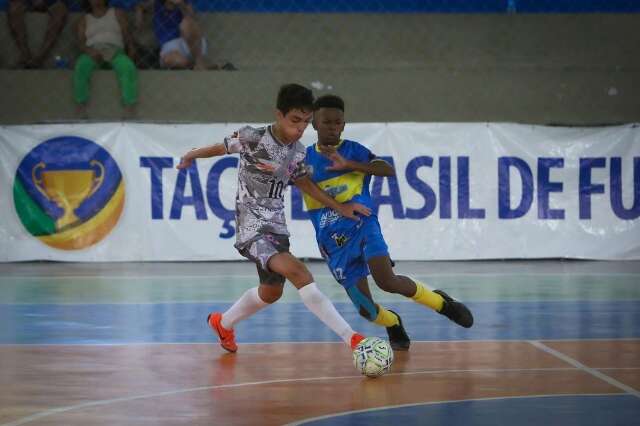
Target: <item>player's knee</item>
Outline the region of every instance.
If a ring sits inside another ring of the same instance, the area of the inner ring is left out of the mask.
[[[281,294],[270,294],[263,297],[261,296],[262,301],[268,304],[272,304],[279,300],[281,296]]]
[[[282,287],[270,286],[259,286],[259,296],[262,301],[269,304],[275,303],[282,295]]]

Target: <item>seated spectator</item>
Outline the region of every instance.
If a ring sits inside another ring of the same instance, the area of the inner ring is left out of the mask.
[[[156,0],[153,12],[153,27],[160,46],[160,65],[167,68],[183,69],[193,67],[194,71],[208,69],[203,58],[207,51],[207,40],[203,37],[192,6],[188,0]]]
[[[96,67],[107,69],[111,68],[115,71],[121,90],[122,100],[127,116],[133,116],[138,95],[137,74],[137,69],[131,57],[135,57],[135,47],[129,31],[127,17],[121,9],[109,8],[106,0],[85,0],[86,14],[82,16],[78,22],[77,33],[80,48],[83,53],[77,58],[73,77],[74,97],[78,107],[78,112],[81,117],[86,117],[86,105],[89,99],[90,83],[92,74]],[[123,51],[126,45],[129,56]]]
[[[155,0],[153,18],[154,31],[160,47],[160,65],[165,68],[174,69],[183,69],[192,68],[196,70],[204,70],[208,68],[203,58],[207,49],[207,43],[195,18],[195,12],[189,0]]]
[[[20,56],[16,65],[17,68],[41,68],[50,53],[65,25],[68,14],[68,8],[66,0],[9,0],[9,3],[7,15],[10,31],[20,53]],[[40,48],[34,56],[29,46],[26,26],[25,21],[25,15],[27,11],[49,13],[48,23],[44,39]]]
[[[145,23],[145,12],[152,11],[153,31],[155,35],[155,39],[160,47],[158,55],[147,55],[151,60],[141,61],[146,66],[157,58],[160,67],[170,69],[188,69],[192,68],[196,70],[213,69],[236,70],[235,66],[228,61],[222,66],[207,64],[205,58],[207,51],[207,41],[196,19],[195,12],[189,0],[138,0],[135,11],[136,35],[141,46],[148,48],[149,43],[141,40],[146,38]]]

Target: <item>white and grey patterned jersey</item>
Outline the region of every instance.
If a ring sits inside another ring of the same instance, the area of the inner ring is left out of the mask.
[[[236,199],[236,249],[241,250],[263,233],[271,233],[289,236],[286,224],[283,194],[290,181],[294,181],[308,174],[304,163],[306,149],[299,141],[286,145],[277,140],[273,134],[270,126],[258,128],[245,126],[229,137],[225,138],[224,143],[227,153],[240,153],[240,160],[238,174],[238,187]]]

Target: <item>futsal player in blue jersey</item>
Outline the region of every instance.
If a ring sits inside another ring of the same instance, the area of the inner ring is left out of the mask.
[[[361,315],[370,321],[386,328],[392,348],[400,351],[409,349],[410,339],[405,330],[399,315],[372,300],[367,277],[371,274],[377,286],[386,292],[400,294],[434,310],[467,329],[473,325],[473,316],[467,307],[441,290],[431,290],[424,284],[413,278],[395,274],[389,252],[376,215],[372,214],[357,221],[346,219],[336,212],[304,194],[305,203],[314,226],[320,251],[334,277],[344,288]],[[357,202],[374,210],[369,190],[370,176],[392,176],[396,173],[390,164],[374,155],[369,149],[355,141],[339,139],[344,128],[344,102],[339,96],[326,95],[317,99],[314,105],[313,126],[317,133],[318,142],[307,148],[306,163],[309,175],[314,182],[339,202]]]

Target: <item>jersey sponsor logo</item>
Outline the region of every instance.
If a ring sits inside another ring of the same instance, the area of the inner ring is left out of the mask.
[[[344,192],[349,188],[346,184],[342,184],[334,187],[326,188],[325,191],[327,194],[334,198],[338,196],[338,194],[340,194]]]
[[[331,209],[327,209],[321,216],[319,222],[319,227],[322,228],[329,226],[337,222],[341,216],[340,215],[340,214],[335,211]]]
[[[340,203],[346,202],[352,199],[353,197],[362,193],[364,186],[365,174],[360,172],[348,172],[333,178],[328,179],[321,181],[316,181],[317,185]],[[308,210],[312,210],[324,208],[324,205],[306,194],[304,194],[304,200]]]
[[[343,247],[349,239],[346,235],[342,234],[334,233],[330,235],[332,236],[331,237],[334,241],[338,247]]]

